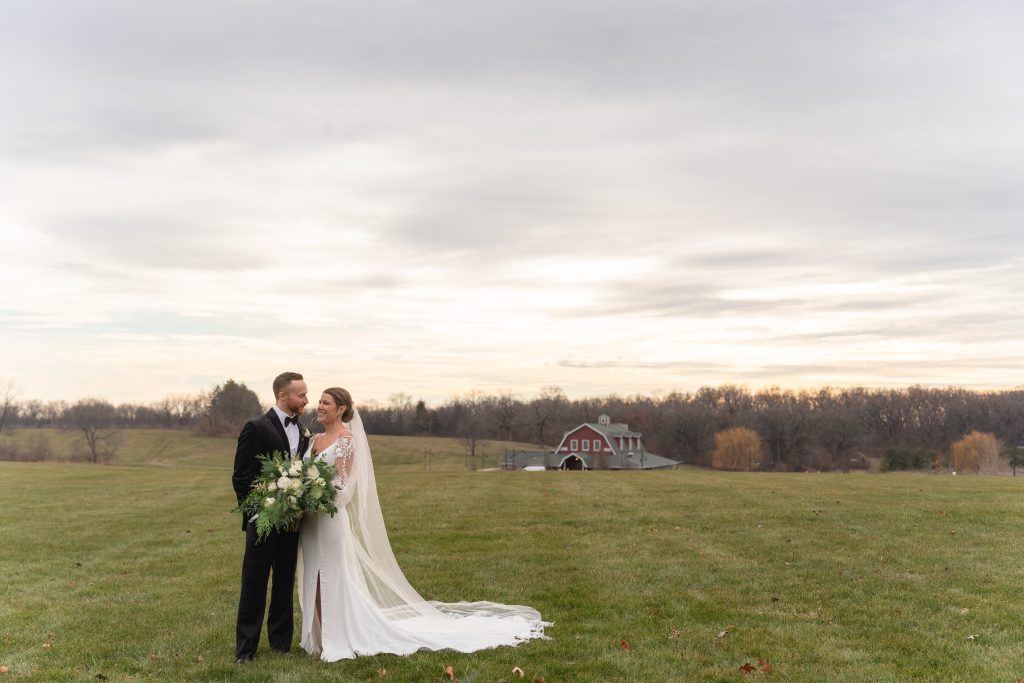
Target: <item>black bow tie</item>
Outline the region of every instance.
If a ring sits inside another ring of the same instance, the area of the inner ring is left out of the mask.
[[[298,416],[287,417],[286,415],[284,422],[285,429],[286,428],[293,423],[297,425],[299,420]]]

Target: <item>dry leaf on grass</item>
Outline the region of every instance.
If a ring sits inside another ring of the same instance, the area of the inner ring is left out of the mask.
[[[676,628],[672,628],[670,633],[669,638],[672,639],[678,638],[681,634],[680,630]]]
[[[726,628],[716,634],[716,640],[725,637],[730,631],[733,627],[734,626],[727,626]]]
[[[763,659],[759,659],[758,662],[760,671],[766,674],[773,672],[774,666],[768,661]]]
[[[9,673],[10,669],[7,665],[0,665],[0,673]]]
[[[453,667],[449,665],[445,667],[445,674],[448,676],[449,680],[455,680],[455,677]]]
[[[387,673],[387,672],[386,668],[382,668],[377,671],[379,679],[380,678],[382,678],[386,677]]]
[[[739,667],[739,671],[745,674],[749,674],[756,671],[756,667],[752,663],[747,662]]]
[[[620,641],[620,646],[623,650],[628,652],[632,650],[628,641],[624,639],[623,639],[621,640]]]
[[[967,640],[972,641],[976,640],[979,636],[979,634],[970,634],[972,635],[967,636]]]
[[[513,666],[512,673],[514,674],[518,674],[520,678],[523,678],[525,674],[523,670],[518,666],[514,667]]]

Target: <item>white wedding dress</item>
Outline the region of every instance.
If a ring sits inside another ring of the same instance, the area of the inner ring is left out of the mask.
[[[352,437],[344,436],[315,457],[338,466],[340,487],[335,501],[340,511],[332,517],[325,514],[307,515],[302,526],[299,553],[299,595],[302,612],[301,647],[327,662],[380,653],[409,654],[421,649],[469,652],[502,645],[514,645],[533,638],[544,638],[543,629],[548,625],[534,608],[485,602],[442,603],[424,600],[407,581],[392,553],[378,499],[370,451],[358,411],[351,422]],[[315,604],[319,575],[322,617],[318,624]],[[304,458],[312,457],[312,439]]]

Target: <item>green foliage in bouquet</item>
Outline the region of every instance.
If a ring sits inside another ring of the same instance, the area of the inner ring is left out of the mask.
[[[331,464],[316,460],[289,460],[287,454],[276,451],[268,455],[257,456],[261,464],[261,472],[254,482],[248,496],[234,511],[241,511],[248,517],[257,514],[256,529],[259,540],[263,540],[271,531],[297,530],[302,517],[306,513],[324,512],[332,516],[338,511],[335,504],[336,488],[332,482],[337,475],[337,469]]]

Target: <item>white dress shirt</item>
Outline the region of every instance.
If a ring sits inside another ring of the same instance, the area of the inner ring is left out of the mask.
[[[297,422],[293,422],[285,427],[285,431],[289,444],[290,456],[294,458],[296,455],[299,443],[300,437],[299,427]],[[285,418],[290,416],[283,412],[277,405],[273,407],[282,425],[285,425]]]

